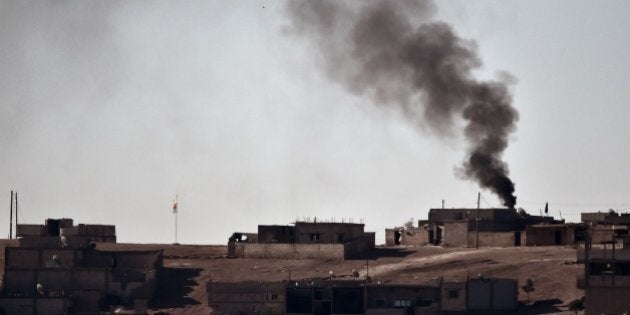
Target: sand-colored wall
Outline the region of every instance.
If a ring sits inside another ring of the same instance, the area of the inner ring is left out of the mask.
[[[235,243],[235,250],[236,257],[242,258],[267,259],[333,259],[344,260],[344,244],[276,244],[254,243]]]

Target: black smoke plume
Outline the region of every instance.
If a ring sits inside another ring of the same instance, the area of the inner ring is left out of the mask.
[[[515,129],[519,114],[512,106],[512,97],[508,87],[512,79],[507,73],[494,81],[482,81],[473,77],[472,71],[481,67],[481,61],[477,53],[475,42],[458,37],[449,24],[430,20],[435,8],[434,3],[427,1],[361,1],[353,2],[313,0],[309,1],[290,1],[287,8],[290,20],[290,32],[311,40],[323,61],[329,76],[355,94],[368,96],[377,104],[399,107],[406,117],[419,125],[427,126],[438,135],[452,135],[452,129],[464,120],[464,135],[468,143],[468,154],[461,169],[464,176],[475,181],[499,196],[507,207],[513,208],[516,203],[514,184],[508,176],[508,166],[502,159],[502,155],[508,144],[508,137]]]

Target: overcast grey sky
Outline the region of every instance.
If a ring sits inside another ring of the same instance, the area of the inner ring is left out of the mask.
[[[455,169],[464,159],[465,146],[461,136],[443,140],[411,124],[395,111],[383,109],[329,81],[321,69],[317,54],[301,39],[287,35],[284,2],[268,1],[0,1],[0,191],[5,194],[7,218],[11,188],[20,192],[20,222],[41,223],[48,217],[73,217],[75,222],[116,224],[120,242],[173,242],[172,198],[180,193],[180,243],[224,243],[232,231],[256,231],[256,224],[286,224],[303,217],[364,219],[368,230],[378,231],[381,240],[384,228],[401,224],[409,218],[425,218],[429,207],[439,207],[443,198],[447,207],[475,207],[478,185],[455,176]],[[551,214],[578,221],[580,211],[616,209],[629,211],[630,89],[629,1],[437,1],[437,19],[450,23],[461,37],[475,40],[485,66],[475,74],[486,79],[506,70],[518,79],[512,90],[520,119],[504,156],[516,185],[517,205],[535,214],[549,201]],[[483,190],[482,206],[501,206],[496,196]],[[7,236],[8,218],[1,220],[0,233]]]

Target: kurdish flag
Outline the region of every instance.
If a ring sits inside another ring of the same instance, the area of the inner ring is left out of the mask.
[[[173,213],[177,213],[178,207],[178,196],[177,193],[173,201],[173,203],[172,210],[173,208]]]

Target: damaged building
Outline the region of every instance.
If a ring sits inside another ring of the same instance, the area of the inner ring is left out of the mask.
[[[156,283],[159,271],[162,266],[162,251],[103,251],[96,249],[97,242],[116,242],[115,227],[111,225],[73,225],[73,219],[48,219],[44,225],[17,224],[18,246],[5,248],[4,273],[0,295],[0,314],[96,314],[108,309],[109,305],[124,305],[131,306],[140,311],[145,310],[156,289]]]
[[[385,230],[385,246],[395,246],[399,245],[408,246],[424,246],[432,243],[430,237],[432,234],[430,231],[428,221],[419,219],[417,227],[409,226]]]
[[[364,232],[364,223],[315,222],[296,222],[293,226],[287,225],[258,225],[258,234],[250,233],[235,233],[228,239],[228,256],[238,258],[301,259],[339,259],[337,260],[356,258],[374,249],[375,245],[375,233]]]
[[[575,224],[566,224],[551,217],[530,215],[521,210],[505,208],[455,208],[451,209],[439,208],[429,209],[428,220],[418,220],[418,227],[409,227],[386,230],[386,245],[438,245],[454,247],[465,247],[498,246],[502,247],[528,245],[536,246],[555,245],[572,245],[579,240],[583,240],[584,230],[583,225]]]
[[[398,315],[421,314],[511,314],[518,308],[518,288],[516,280],[478,277],[462,281],[445,281],[438,278],[422,284],[412,284],[374,283],[359,278],[324,278],[293,280],[278,282],[207,282],[208,305],[213,309],[213,314],[313,314],[317,315],[340,314]]]

